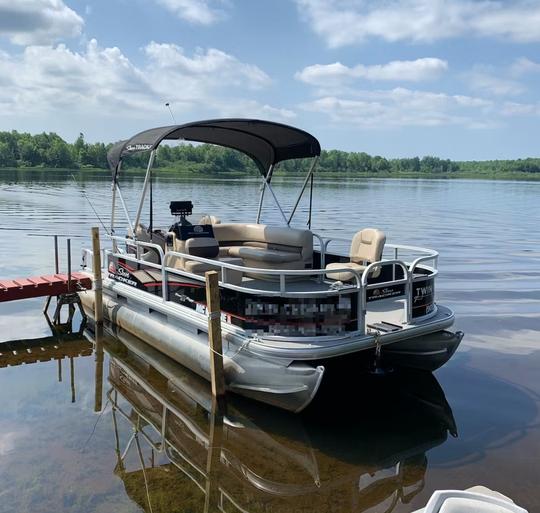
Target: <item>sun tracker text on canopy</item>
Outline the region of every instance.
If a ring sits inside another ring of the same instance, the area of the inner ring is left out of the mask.
[[[154,150],[164,140],[182,140],[214,144],[238,150],[252,158],[257,165],[262,175],[266,176],[270,167],[284,160],[319,156],[321,149],[317,139],[305,131],[283,124],[259,120],[233,119],[221,119],[194,122],[182,125],[178,125],[155,128],[141,132],[129,139],[118,143],[112,147],[108,154],[108,160],[111,170],[116,174],[119,169],[119,165],[124,157],[137,152]]]

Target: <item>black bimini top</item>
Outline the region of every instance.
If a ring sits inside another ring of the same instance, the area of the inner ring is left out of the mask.
[[[129,139],[115,144],[109,151],[107,157],[109,165],[115,176],[118,171],[120,163],[125,156],[142,151],[154,150],[164,140],[182,140],[214,144],[238,150],[252,158],[257,165],[264,177],[271,166],[281,161],[292,159],[319,156],[321,149],[317,139],[305,131],[283,124],[260,120],[244,119],[217,119],[195,122],[179,125],[155,128],[141,132]]]

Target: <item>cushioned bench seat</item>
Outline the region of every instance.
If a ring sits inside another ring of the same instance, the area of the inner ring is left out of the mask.
[[[246,246],[234,246],[228,248],[228,254],[234,257],[264,262],[277,263],[282,263],[298,261],[301,257],[299,253],[266,249]]]
[[[214,235],[219,242],[219,257],[231,257],[242,258],[246,267],[269,269],[304,269],[312,267],[313,253],[313,236],[310,230],[271,226],[258,224],[225,223],[213,225]]]

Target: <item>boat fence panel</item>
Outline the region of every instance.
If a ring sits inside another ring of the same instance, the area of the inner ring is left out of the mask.
[[[105,250],[108,277],[113,280],[160,297],[163,301],[177,304],[204,315],[206,306],[204,277],[171,266],[175,259],[188,259],[198,261],[221,269],[222,321],[246,330],[250,334],[270,336],[309,337],[357,333],[365,333],[365,317],[371,303],[384,300],[404,298],[404,324],[409,324],[435,310],[434,285],[437,270],[425,264],[431,260],[436,265],[438,253],[427,249],[408,246],[389,245],[395,254],[410,252],[422,255],[409,264],[399,259],[382,260],[369,265],[362,274],[353,271],[354,279],[350,284],[325,280],[328,271],[324,269],[285,270],[252,268],[172,251],[166,252],[157,244],[112,236],[117,251]],[[267,280],[252,280],[241,285],[226,282],[227,270],[268,276]],[[149,262],[141,257],[145,249],[155,251],[160,263]],[[317,237],[322,259],[330,241]],[[370,275],[377,267],[381,272],[375,281]],[[85,250],[83,265],[87,265],[89,250]],[[310,288],[299,287],[298,282],[310,283]],[[119,247],[118,241],[125,244],[125,250]]]

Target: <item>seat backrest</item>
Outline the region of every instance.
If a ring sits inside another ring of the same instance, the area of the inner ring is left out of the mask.
[[[312,262],[313,252],[313,234],[308,230],[277,226],[269,226],[261,224],[252,224],[226,223],[213,226],[215,236],[222,246],[232,243],[248,245],[270,249],[274,249],[298,252],[302,260],[308,263]]]
[[[218,242],[215,238],[207,237],[199,237],[195,238],[191,238],[185,241],[185,252],[188,254],[200,257],[207,258],[214,258],[218,256],[219,252],[219,247]]]
[[[386,239],[384,232],[373,228],[366,228],[356,233],[352,240],[350,251],[350,258],[351,262],[358,263],[367,262],[371,263],[381,260],[384,246]]]

